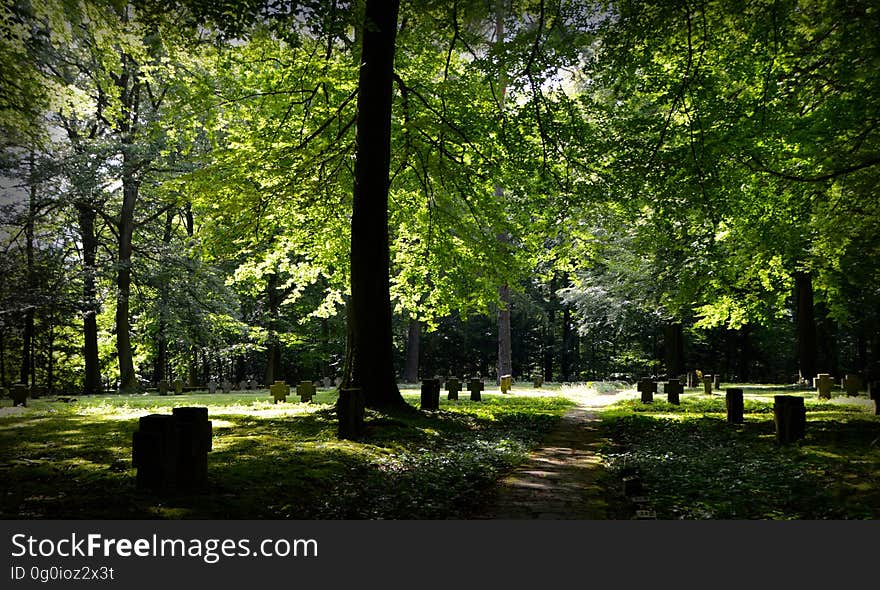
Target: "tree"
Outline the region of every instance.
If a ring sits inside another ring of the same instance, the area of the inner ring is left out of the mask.
[[[400,407],[406,405],[397,387],[393,361],[392,323],[389,270],[390,266],[388,216],[393,68],[399,1],[366,0],[362,31],[362,51],[358,86],[357,145],[351,231],[351,299],[349,305],[350,339],[348,345],[345,385],[362,388],[368,407]]]

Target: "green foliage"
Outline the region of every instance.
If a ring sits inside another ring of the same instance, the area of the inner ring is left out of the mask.
[[[877,519],[877,487],[869,484],[880,467],[880,454],[876,446],[877,418],[868,414],[863,406],[807,400],[807,438],[795,445],[779,446],[775,441],[772,402],[759,398],[745,399],[745,424],[737,427],[726,423],[722,397],[683,396],[681,407],[662,402],[644,405],[636,401],[619,402],[602,413],[602,428],[611,443],[602,451],[610,471],[619,474],[626,468],[637,468],[660,519]]]

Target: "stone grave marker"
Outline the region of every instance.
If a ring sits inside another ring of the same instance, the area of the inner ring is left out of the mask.
[[[726,393],[725,401],[727,416],[727,422],[733,424],[740,424],[744,423],[744,406],[743,389],[739,388],[727,388]]]
[[[858,396],[859,391],[863,389],[862,381],[860,376],[856,374],[847,374],[840,384],[848,396]]]
[[[637,385],[637,389],[641,394],[641,403],[653,403],[653,396],[657,391],[657,383],[648,377],[640,379]]]
[[[332,379],[328,377],[324,377],[322,383],[324,388],[331,388],[333,385]]]
[[[164,396],[168,395],[169,383],[165,380],[160,380],[157,385],[159,394],[160,396]]]
[[[543,383],[543,376],[539,375],[535,375],[533,379],[533,386],[534,388],[538,388],[542,387]]]
[[[296,390],[301,402],[310,402],[315,394],[316,393],[316,389],[313,382],[309,381],[301,381],[297,386]]]
[[[702,377],[702,381],[704,388],[704,394],[708,395],[712,395],[713,381],[713,377],[710,375],[705,375]]]
[[[481,401],[481,392],[484,388],[483,380],[479,379],[471,379],[468,383],[468,389],[470,392],[470,397],[471,401]]]
[[[337,415],[339,424],[338,431],[338,438],[350,440],[358,440],[363,436],[364,430],[365,401],[362,389],[358,388],[341,389],[337,405]]]
[[[178,379],[173,382],[174,389],[175,391],[175,395],[181,395],[183,391],[183,382],[179,379]]]
[[[13,406],[21,406],[26,407],[29,393],[27,385],[21,384],[13,384],[11,388],[11,395],[13,402]]]
[[[221,385],[221,390],[222,388],[223,393],[229,393],[232,389],[232,383],[228,380],[224,380]]]
[[[435,411],[439,410],[440,380],[436,378],[426,379],[422,380],[421,388],[420,409],[428,411]]]
[[[500,379],[500,387],[501,393],[506,394],[512,387],[512,375],[503,375]]]
[[[874,381],[869,384],[869,397],[873,403],[873,407],[874,415],[880,415],[880,381]]]
[[[343,381],[341,377],[337,377],[334,382],[336,387],[337,387],[341,386],[342,382]]]
[[[679,379],[669,379],[667,383],[664,386],[664,390],[667,396],[668,403],[676,405],[680,405],[680,396],[683,392],[684,388]]]
[[[218,386],[218,384],[214,381],[212,380],[207,383],[207,388],[210,394],[212,394],[216,393]]]
[[[461,384],[459,380],[455,377],[451,377],[445,382],[445,387],[448,393],[447,399],[452,400],[458,400],[459,393],[461,390]]]
[[[716,390],[720,390],[721,383],[720,378],[720,374],[717,374],[713,375],[713,388]]]
[[[176,421],[176,429],[178,441],[178,450],[176,482],[178,489],[189,490],[201,490],[207,487],[207,453],[212,450],[212,422],[208,420],[208,407],[177,407],[172,409],[172,415]]]
[[[137,469],[136,484],[138,488],[159,491],[167,491],[175,488],[177,473],[178,442],[176,428],[176,420],[173,415],[151,414],[139,418],[138,430],[133,433],[132,446],[132,465]]]
[[[270,387],[270,392],[273,398],[273,403],[276,404],[280,401],[285,403],[290,392],[290,387],[282,380],[279,381],[275,381]]]
[[[794,442],[805,437],[805,428],[806,424],[804,398],[798,396],[776,395],[774,399],[774,419],[777,441],[781,443],[787,443]]]
[[[833,383],[830,374],[824,373],[819,373],[814,380],[814,384],[816,388],[818,398],[823,399],[831,399],[831,390]]]

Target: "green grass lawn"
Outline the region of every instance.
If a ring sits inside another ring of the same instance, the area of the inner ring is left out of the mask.
[[[66,403],[45,399],[29,400],[27,409],[12,409],[7,398],[0,409],[0,518],[101,519],[180,518],[225,519],[416,519],[467,518],[481,503],[498,477],[514,466],[573,403],[558,397],[516,397],[484,392],[484,402],[442,400],[439,413],[379,414],[368,410],[366,439],[359,443],[336,440],[335,391],[319,391],[313,402],[274,404],[267,391],[224,394],[193,394],[178,396],[97,396]],[[209,494],[159,496],[137,490],[131,460],[131,442],[139,417],[150,413],[169,413],[174,406],[207,406],[213,425],[213,450],[209,455]],[[404,396],[412,406],[418,406],[418,392],[404,391]]]
[[[816,399],[815,392],[799,393],[768,388],[746,388],[744,425],[727,424],[723,392],[712,396],[693,393],[682,396],[680,407],[668,404],[661,393],[651,405],[629,400],[608,407],[603,413],[603,430],[612,443],[605,448],[604,462],[612,473],[622,474],[625,467],[637,467],[659,519],[880,519],[880,417],[873,416],[870,403],[866,398],[836,397],[830,401]],[[807,414],[806,439],[782,446],[776,442],[773,415],[773,394],[804,395]],[[618,493],[615,505],[618,518],[627,518],[634,510]]]

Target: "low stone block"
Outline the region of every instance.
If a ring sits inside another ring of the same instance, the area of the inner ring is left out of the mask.
[[[727,388],[726,393],[725,401],[727,416],[727,422],[733,424],[740,424],[744,423],[744,404],[743,389],[739,388]]]
[[[11,395],[13,402],[13,406],[21,406],[26,407],[29,393],[27,385],[21,384],[13,384],[11,388]]]
[[[843,380],[841,386],[848,396],[858,396],[859,392],[864,388],[861,377],[856,374],[847,374]]]
[[[833,384],[830,374],[822,373],[816,376],[814,382],[817,392],[817,397],[821,399],[831,399],[831,391]]]
[[[805,438],[805,429],[806,425],[804,399],[798,396],[776,395],[774,399],[774,419],[777,441],[781,443],[790,443]]]
[[[649,378],[641,378],[637,385],[637,389],[641,394],[641,403],[653,403],[653,396],[657,391],[657,383]]]
[[[290,392],[290,387],[282,380],[276,381],[269,388],[273,399],[273,403],[277,404],[280,401],[285,403]]]
[[[218,386],[218,384],[212,380],[208,382],[207,387],[208,390],[210,394],[212,394],[216,393]]]
[[[423,379],[421,387],[420,409],[428,411],[435,411],[439,410],[440,383],[439,379]]]
[[[175,395],[181,395],[183,391],[183,383],[182,381],[178,379],[173,382],[174,392],[175,390]]]
[[[512,375],[503,375],[500,379],[500,389],[502,393],[506,394],[512,387]]]

